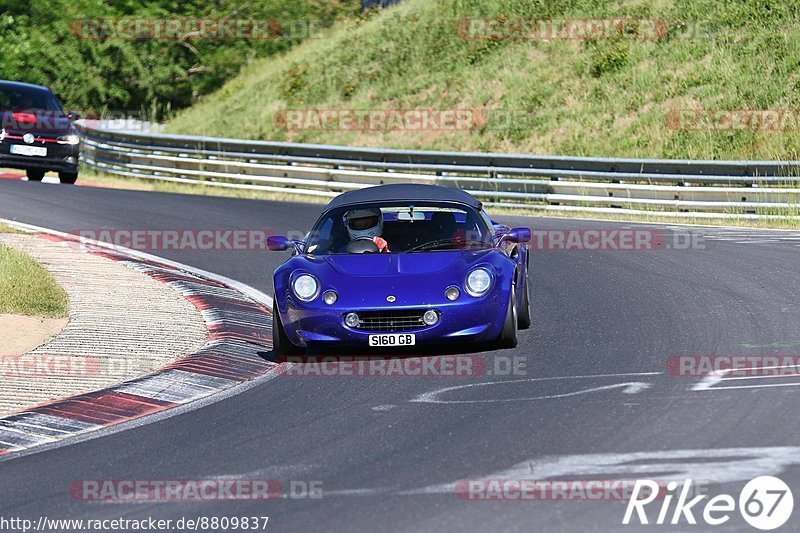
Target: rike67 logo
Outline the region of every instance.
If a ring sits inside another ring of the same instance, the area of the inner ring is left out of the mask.
[[[702,494],[690,499],[692,480],[688,479],[681,485],[674,481],[667,484],[665,493],[659,490],[659,484],[651,480],[637,480],[635,484],[622,521],[624,525],[630,524],[635,512],[639,524],[697,524],[696,513],[701,516],[705,524],[715,526],[725,524],[735,512],[738,503],[738,511],[747,523],[760,530],[774,530],[787,522],[793,510],[793,495],[788,485],[778,478],[771,476],[760,476],[748,482],[738,496],[738,501],[728,494],[719,494],[700,504],[710,495]],[[652,515],[648,517],[645,507],[657,500],[661,503],[655,522],[650,522]]]

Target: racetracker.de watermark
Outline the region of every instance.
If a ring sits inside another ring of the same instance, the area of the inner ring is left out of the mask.
[[[131,358],[119,357],[99,357],[88,355],[67,355],[40,353],[28,353],[19,355],[6,355],[0,356],[0,378],[33,378],[86,377],[97,377],[106,376],[117,379],[121,375],[127,375],[141,370],[142,366],[140,362]]]
[[[751,109],[727,110],[697,109],[672,109],[666,115],[666,124],[671,129],[681,131],[750,131],[773,132],[796,131],[800,130],[800,109],[773,109],[755,110]]]
[[[667,34],[668,26],[663,20],[652,18],[564,18],[542,19],[520,18],[470,18],[459,20],[456,25],[456,30],[461,37],[468,40],[531,40],[542,41],[565,40],[630,40],[634,41],[657,40]]]
[[[214,501],[253,501],[283,499],[321,499],[323,495],[323,486],[321,480],[291,480],[283,482],[275,479],[206,478],[202,479],[82,479],[73,481],[69,487],[70,496],[77,500],[89,502],[191,502]]]
[[[645,251],[705,249],[704,236],[700,233],[691,231],[675,230],[666,231],[652,228],[588,228],[586,229],[556,229],[548,230],[532,229],[531,234],[531,240],[528,246],[532,251]]]
[[[82,247],[90,248],[93,243],[97,241],[117,247],[143,251],[181,250],[202,251],[268,251],[267,238],[277,234],[274,230],[268,229],[162,229],[158,230],[142,229],[100,229],[74,229],[71,233],[78,236]],[[290,238],[302,239],[304,234],[300,232],[290,232]]]
[[[5,112],[0,114],[0,128],[3,132],[36,130],[34,131],[63,131],[72,128],[72,120],[68,115],[60,111],[50,111],[31,108],[32,109],[22,109],[11,112]]]
[[[306,39],[319,34],[315,31],[321,26],[320,21],[309,19],[278,20],[273,18],[259,19],[231,18],[191,18],[173,17],[171,18],[110,18],[76,19],[70,23],[70,33],[78,39],[95,40],[151,40],[162,41],[251,40]]]
[[[674,355],[668,358],[666,364],[666,374],[677,377],[702,377],[711,374],[725,373],[726,377],[763,377],[800,376],[800,355],[731,355]]]
[[[392,108],[346,109],[295,108],[277,111],[273,116],[273,121],[276,128],[287,131],[322,131],[326,130],[345,131],[466,131],[479,129],[484,130],[499,130],[532,126],[537,118],[530,111],[509,109],[483,108],[420,108],[406,109]]]
[[[630,479],[546,480],[515,478],[517,479],[477,479],[459,480],[455,485],[455,492],[460,499],[474,501],[629,501],[634,492],[637,480]],[[649,496],[654,493],[654,498],[664,498],[669,481],[661,480],[650,486],[641,496]],[[693,494],[707,494],[716,488],[716,484],[709,482],[693,484]]]
[[[490,358],[479,355],[447,355],[424,357],[390,356],[371,356],[308,355],[304,356],[281,356],[276,361],[280,363],[290,363],[283,375],[298,377],[383,377],[388,378],[413,377],[463,378],[492,375],[496,376],[527,375],[527,358],[520,356],[507,356],[497,355]]]
[[[126,130],[131,131],[151,129],[153,125],[148,120],[148,116],[140,110],[105,110],[100,113],[90,110],[73,110],[68,114],[61,111],[51,111],[30,108],[18,110],[12,112],[0,113],[0,129],[8,133],[13,132],[25,132],[30,131],[39,134],[46,132],[62,132],[70,130],[75,120],[81,120],[86,127],[93,129]]]

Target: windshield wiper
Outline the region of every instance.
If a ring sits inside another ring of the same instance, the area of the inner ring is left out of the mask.
[[[484,241],[474,240],[464,240],[452,238],[447,239],[441,239],[427,242],[410,248],[401,253],[408,253],[416,251],[422,251],[428,249],[434,249],[446,245],[456,243],[460,246],[458,249],[472,245],[479,245],[481,249],[487,248],[488,243]]]

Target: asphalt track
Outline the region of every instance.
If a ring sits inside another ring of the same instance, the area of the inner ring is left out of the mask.
[[[686,470],[688,477],[720,483],[716,489],[736,496],[745,481],[760,474],[778,475],[800,496],[800,430],[796,378],[722,382],[751,388],[694,390],[701,378],[677,377],[664,372],[669,357],[678,354],[800,354],[800,249],[797,241],[765,239],[755,230],[752,238],[736,237],[739,242],[704,239],[696,249],[644,251],[534,251],[531,262],[533,329],[521,332],[518,349],[483,354],[491,367],[498,356],[523,358],[526,374],[464,377],[281,377],[206,407],[119,433],[0,463],[0,516],[32,518],[147,518],[270,516],[268,531],[535,531],[636,530],[621,525],[625,504],[612,501],[475,501],[460,499],[449,484],[464,479],[524,477],[569,479],[658,478]],[[308,230],[320,206],[288,203],[165,194],[0,180],[0,216],[68,232],[100,228],[149,229],[272,229],[279,232]],[[90,503],[70,497],[69,484],[82,479],[192,479],[230,477],[322,482],[323,498],[240,502]],[[236,279],[271,295],[271,271],[286,258],[283,254],[253,251],[212,252],[180,250],[153,253]],[[498,216],[499,220],[540,229],[619,228],[625,224]],[[738,514],[719,530],[751,531]],[[431,396],[440,388],[498,381],[502,384],[468,387]],[[412,402],[422,398],[454,400],[458,403]],[[786,527],[798,530],[800,510]]]

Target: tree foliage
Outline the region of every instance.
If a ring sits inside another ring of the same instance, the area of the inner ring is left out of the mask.
[[[0,0],[0,78],[49,86],[57,93],[67,108],[99,113],[109,110],[142,110],[153,118],[159,118],[170,110],[189,106],[198,96],[209,93],[237,74],[242,66],[253,58],[272,55],[287,50],[320,28],[328,26],[338,18],[357,12],[359,3],[351,0],[178,0]],[[153,39],[122,38],[113,32],[88,33],[87,29],[98,25],[81,21],[108,21],[102,28],[121,28],[119,20],[168,20],[180,23],[190,19],[271,21],[273,32],[262,38],[201,39],[182,33],[181,38]]]

